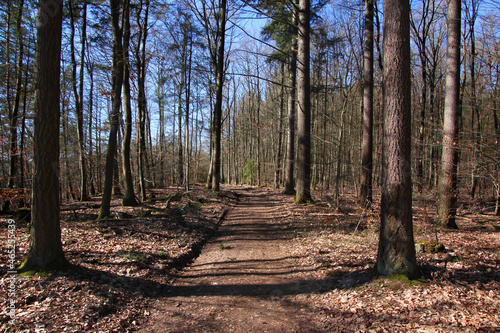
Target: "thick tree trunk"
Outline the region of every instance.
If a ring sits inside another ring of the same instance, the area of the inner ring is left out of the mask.
[[[410,5],[408,0],[384,0],[384,104],[385,108],[383,150],[383,181],[381,205],[381,221],[377,265],[378,272],[384,275],[403,274],[412,278],[417,276],[419,271],[416,261],[413,233],[412,212],[411,155],[411,87],[409,19]]]
[[[439,182],[438,219],[438,223],[443,226],[454,229],[458,228],[456,221],[457,195],[457,173],[458,153],[457,149],[458,133],[458,120],[460,92],[460,42],[461,0],[448,0],[448,36],[447,45],[446,76],[445,109],[443,129],[443,143],[441,169],[441,173]]]
[[[360,206],[365,207],[372,202],[372,181],[373,159],[373,64],[374,60],[373,47],[373,40],[374,36],[373,25],[374,9],[373,0],[365,0],[365,24],[364,47],[364,80],[363,103],[363,126],[362,149],[361,183],[360,186]]]
[[[62,1],[48,0],[40,0],[38,13],[37,32],[37,74],[35,96],[34,143],[34,165],[32,211],[29,246],[27,258],[20,268],[21,271],[44,269],[59,269],[67,265],[62,248],[60,223],[59,219],[60,207],[59,178],[60,174],[59,163],[59,129],[60,117],[59,113],[60,89],[60,67],[63,7]]]
[[[310,193],[311,181],[311,140],[310,136],[311,130],[311,111],[310,88],[310,0],[300,0],[299,5],[298,45],[298,52],[297,56],[298,60],[297,83],[298,107],[298,122],[297,135],[298,139],[297,160],[297,190],[295,200],[296,203],[306,203],[312,200]]]
[[[117,135],[119,123],[119,118],[121,103],[121,98],[123,79],[123,64],[122,31],[119,24],[120,18],[120,0],[110,0],[111,13],[113,33],[113,55],[112,78],[112,108],[110,116],[110,129],[108,145],[108,150],[106,155],[105,176],[104,187],[99,215],[98,219],[106,218],[110,216],[110,204],[113,187],[113,178],[115,158],[117,146]]]

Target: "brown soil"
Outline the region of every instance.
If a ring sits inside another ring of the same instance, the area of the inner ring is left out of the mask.
[[[293,199],[266,189],[235,189],[240,198],[239,202],[227,215],[216,237],[212,238],[204,248],[201,254],[186,270],[182,271],[169,288],[167,295],[156,300],[153,304],[149,322],[142,326],[141,332],[318,332],[327,331],[322,327],[318,309],[300,306],[288,300],[285,296],[318,292],[325,288],[323,281],[317,281],[312,265],[301,266],[299,258],[292,254],[294,231],[282,223],[288,213],[285,208]]]

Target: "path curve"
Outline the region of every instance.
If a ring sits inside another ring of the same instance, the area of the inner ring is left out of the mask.
[[[297,266],[299,258],[291,256],[293,232],[283,222],[283,218],[287,213],[285,207],[294,199],[272,190],[246,187],[234,187],[240,198],[239,202],[231,209],[222,223],[217,234],[208,242],[197,259],[188,267],[182,271],[169,288],[166,296],[154,300],[148,321],[139,332],[324,332],[317,309],[310,309],[293,302],[293,295],[321,291],[325,284],[317,281],[312,267]]]

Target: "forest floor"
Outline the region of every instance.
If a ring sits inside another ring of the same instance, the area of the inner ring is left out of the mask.
[[[48,272],[29,277],[16,276],[16,312],[15,325],[8,324],[12,319],[7,312],[10,277],[7,265],[7,216],[2,217],[0,228],[2,245],[0,274],[3,287],[0,291],[3,312],[0,316],[0,331],[13,332],[386,332],[500,332],[500,219],[494,216],[492,203],[478,200],[460,203],[458,230],[445,230],[434,226],[435,201],[431,193],[414,198],[414,233],[418,249],[417,258],[422,271],[422,279],[410,281],[402,277],[379,278],[374,272],[378,238],[378,202],[373,211],[360,209],[352,195],[345,194],[339,202],[319,191],[313,193],[315,203],[306,205],[293,205],[293,198],[272,189],[226,186],[217,195],[198,187],[188,193],[177,192],[175,188],[154,191],[154,196],[143,206],[132,208],[121,207],[119,199],[113,201],[113,219],[97,222],[99,197],[90,202],[63,204],[61,218],[63,248],[71,266],[66,272]],[[27,222],[16,216],[17,264],[25,257],[28,245]]]

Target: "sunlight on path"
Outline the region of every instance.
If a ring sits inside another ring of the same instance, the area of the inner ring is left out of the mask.
[[[293,198],[282,195],[275,191],[253,188],[234,188],[240,196],[238,204],[228,213],[217,235],[206,245],[201,254],[191,265],[182,272],[170,288],[167,296],[156,300],[150,318],[150,323],[142,328],[141,332],[321,332],[314,310],[300,307],[289,300],[286,296],[320,291],[321,281],[316,281],[311,267],[297,266],[298,260],[290,255],[292,232],[279,222],[286,214],[286,204],[290,204]]]

